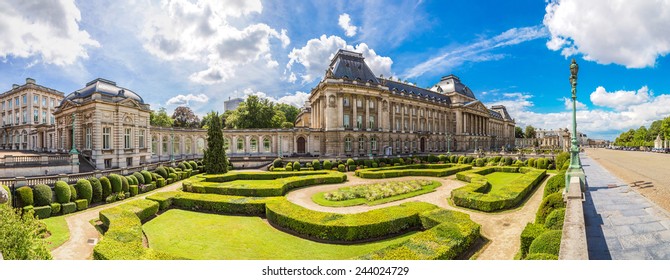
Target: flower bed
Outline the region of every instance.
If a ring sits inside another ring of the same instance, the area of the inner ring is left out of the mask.
[[[376,205],[407,198],[431,192],[441,185],[440,182],[427,180],[411,180],[407,181],[386,182],[354,186],[341,188],[335,191],[329,192],[323,192],[315,194],[312,198],[314,202],[322,206],[339,207],[349,206],[365,204],[370,205]]]

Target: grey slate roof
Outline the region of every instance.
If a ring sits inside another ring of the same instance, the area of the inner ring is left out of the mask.
[[[137,101],[141,104],[145,104],[142,98],[136,93],[128,89],[121,87],[117,86],[115,82],[100,78],[95,79],[95,80],[88,82],[84,88],[75,91],[69,94],[65,97],[61,103],[62,104],[68,100],[70,100],[88,97],[95,93],[99,93],[106,96],[112,97],[116,97],[129,98]]]
[[[344,50],[339,50],[331,62],[330,66],[331,66],[334,78],[343,79],[354,80],[365,83],[365,82],[369,82],[373,84],[378,84],[379,82],[374,73],[370,69],[364,61],[362,54]]]
[[[446,102],[447,104],[451,104],[451,100],[448,96],[437,93],[430,90],[418,87],[408,84],[395,81],[389,80],[384,79],[385,84],[393,94],[400,94],[402,91],[406,94],[415,95],[421,98],[428,98],[431,100],[441,102]]]
[[[493,110],[490,109],[488,110],[491,117],[494,118],[502,120],[503,118],[501,114]]]

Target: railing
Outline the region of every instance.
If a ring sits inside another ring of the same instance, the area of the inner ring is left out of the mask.
[[[66,165],[70,163],[70,155],[58,155],[34,155],[20,156],[6,155],[0,158],[0,166],[4,167],[11,166],[27,166],[56,165]]]

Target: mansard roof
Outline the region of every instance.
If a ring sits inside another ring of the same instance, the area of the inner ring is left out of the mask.
[[[365,83],[368,82],[374,84],[379,84],[378,80],[365,62],[362,54],[345,50],[339,50],[331,61],[329,72],[332,71],[332,76],[333,78],[353,80]]]
[[[451,100],[448,96],[437,93],[427,89],[422,88],[409,84],[396,81],[383,79],[384,83],[389,89],[392,93],[397,94],[403,93],[407,95],[412,95],[416,96],[420,98],[427,98],[430,100],[438,102],[446,102],[447,104],[451,104]]]
[[[115,82],[101,78],[94,79],[96,80],[88,82],[84,88],[75,91],[69,94],[65,97],[61,103],[62,104],[69,100],[81,99],[92,96],[95,93],[99,93],[104,96],[111,97],[121,97],[115,101],[119,101],[129,99],[136,101],[140,104],[145,104],[142,98],[136,93],[128,89],[121,87],[117,86]]]
[[[458,77],[452,74],[441,77],[440,81],[430,89],[440,93],[446,93],[455,92],[473,99],[477,99],[474,94],[469,87],[462,83]]]

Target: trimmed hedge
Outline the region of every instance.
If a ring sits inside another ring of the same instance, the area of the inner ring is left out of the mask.
[[[546,174],[546,170],[541,170],[528,168],[508,167],[488,167],[477,170],[462,172],[457,174],[457,179],[468,182],[469,184],[451,191],[451,198],[455,205],[487,212],[498,211],[517,207],[536,186],[542,181]],[[493,188],[484,176],[494,172],[516,172],[523,173],[524,175],[510,182],[506,185]]]
[[[37,206],[33,208],[35,217],[39,219],[45,219],[50,217],[52,212],[52,210],[51,205],[48,205],[44,206]]]
[[[122,191],[122,183],[121,176],[117,174],[110,174],[108,177],[109,180],[111,184],[112,189],[112,193],[117,193]]]
[[[53,194],[51,188],[47,185],[43,184],[39,184],[34,186],[33,190],[34,206],[38,207],[39,206],[49,206],[52,202],[52,198]]]
[[[122,192],[128,192],[129,190],[129,183],[126,177],[124,176],[119,176],[121,180],[122,186]]]
[[[539,236],[547,230],[540,224],[528,223],[522,232],[520,238],[520,244],[521,258],[525,258],[528,253],[528,251],[533,241]]]
[[[559,173],[548,180],[544,190],[543,197],[543,198],[546,197],[551,194],[561,192],[565,187],[565,172],[559,172]]]
[[[435,209],[436,205],[420,202],[410,202],[399,205],[362,213],[346,215],[313,211],[294,204],[284,199],[266,204],[266,216],[268,221],[275,225],[316,239],[338,241],[353,241],[371,239],[406,232],[413,229],[421,228],[421,221],[419,217],[419,213]]]
[[[70,202],[75,202],[78,198],[77,189],[76,191],[75,185],[69,185],[70,191]]]
[[[156,183],[156,187],[159,188],[160,188],[166,185],[165,183],[165,179],[161,177],[159,177],[158,179],[157,177]]]
[[[278,173],[238,172],[229,174],[217,175],[199,175],[192,179],[184,183],[186,191],[200,193],[210,193],[226,195],[243,196],[257,196],[261,197],[276,196],[282,196],[291,189],[314,185],[340,183],[346,181],[346,174],[338,172],[325,172],[288,172]],[[258,180],[275,180],[267,183],[260,183],[256,182],[255,185],[242,183],[236,184],[208,184],[199,182],[228,182],[233,180],[251,180],[252,182]],[[188,187],[189,183],[193,184],[190,191]]]
[[[530,246],[529,250],[529,254],[543,253],[558,256],[560,249],[562,230],[550,230],[543,233],[534,240]]]
[[[469,170],[473,167],[471,165],[457,164],[413,164],[415,165],[395,166],[376,168],[369,168],[357,170],[355,171],[355,175],[362,178],[374,179],[399,177],[408,176],[423,176],[440,177],[449,176],[465,170]]]
[[[130,185],[129,188],[129,192],[131,197],[133,197],[137,195],[138,195],[139,191],[138,185]]]
[[[61,204],[59,203],[51,203],[50,205],[51,211],[51,215],[54,216],[60,213],[61,211]]]
[[[137,172],[135,172],[131,175],[134,176],[137,180],[138,184],[145,184],[144,177],[141,173]]]
[[[77,205],[73,202],[67,202],[69,203],[65,203],[61,204],[61,208],[63,215],[65,215],[77,211]]]
[[[78,196],[79,199],[86,199],[87,201],[87,205],[91,204],[93,192],[92,187],[89,181],[85,179],[81,179],[79,180],[78,180],[75,186]]]
[[[176,208],[193,211],[201,211],[212,212],[222,214],[243,215],[264,216],[266,212],[266,204],[272,202],[283,199],[279,197],[271,197],[267,198],[255,197],[231,196],[211,194],[203,194],[179,192],[165,192],[149,195],[147,199],[158,202],[161,210],[165,210],[171,207]]]
[[[168,177],[168,173],[166,169],[162,166],[160,166],[156,168],[155,172],[165,179],[169,178]]]
[[[103,199],[107,198],[108,196],[112,194],[112,188],[110,180],[106,177],[102,176],[99,180],[101,184],[102,188],[102,193]]]
[[[81,211],[87,209],[88,207],[88,200],[84,199],[79,199],[74,202],[76,206],[77,211]]]
[[[546,218],[544,226],[548,229],[553,230],[561,230],[563,227],[566,209],[564,208],[557,208],[559,209],[554,209]]]
[[[98,178],[92,177],[88,179],[91,185],[92,189],[92,200],[90,200],[94,203],[102,201],[103,198],[102,193],[102,187],[101,183]]]
[[[24,186],[17,189],[16,190],[17,195],[20,207],[30,206],[34,205],[34,199],[33,192],[32,188],[31,188],[27,186]]]
[[[524,259],[527,260],[558,260],[558,256],[550,254],[542,253],[533,253],[535,254],[530,254]]]
[[[420,260],[453,259],[465,253],[480,236],[480,225],[472,221],[468,214],[441,209],[438,209],[421,213],[420,218],[425,231],[418,233],[401,243],[384,248],[359,257],[359,259],[390,260],[406,260],[411,259]]]
[[[144,171],[140,171],[140,173],[143,177],[144,181],[144,183],[151,183],[153,180],[151,173],[149,171],[143,170]]]
[[[536,218],[535,223],[544,224],[546,218],[554,209],[563,208],[566,206],[561,193],[555,193],[550,195],[549,195],[543,199],[538,210],[536,214]]]

